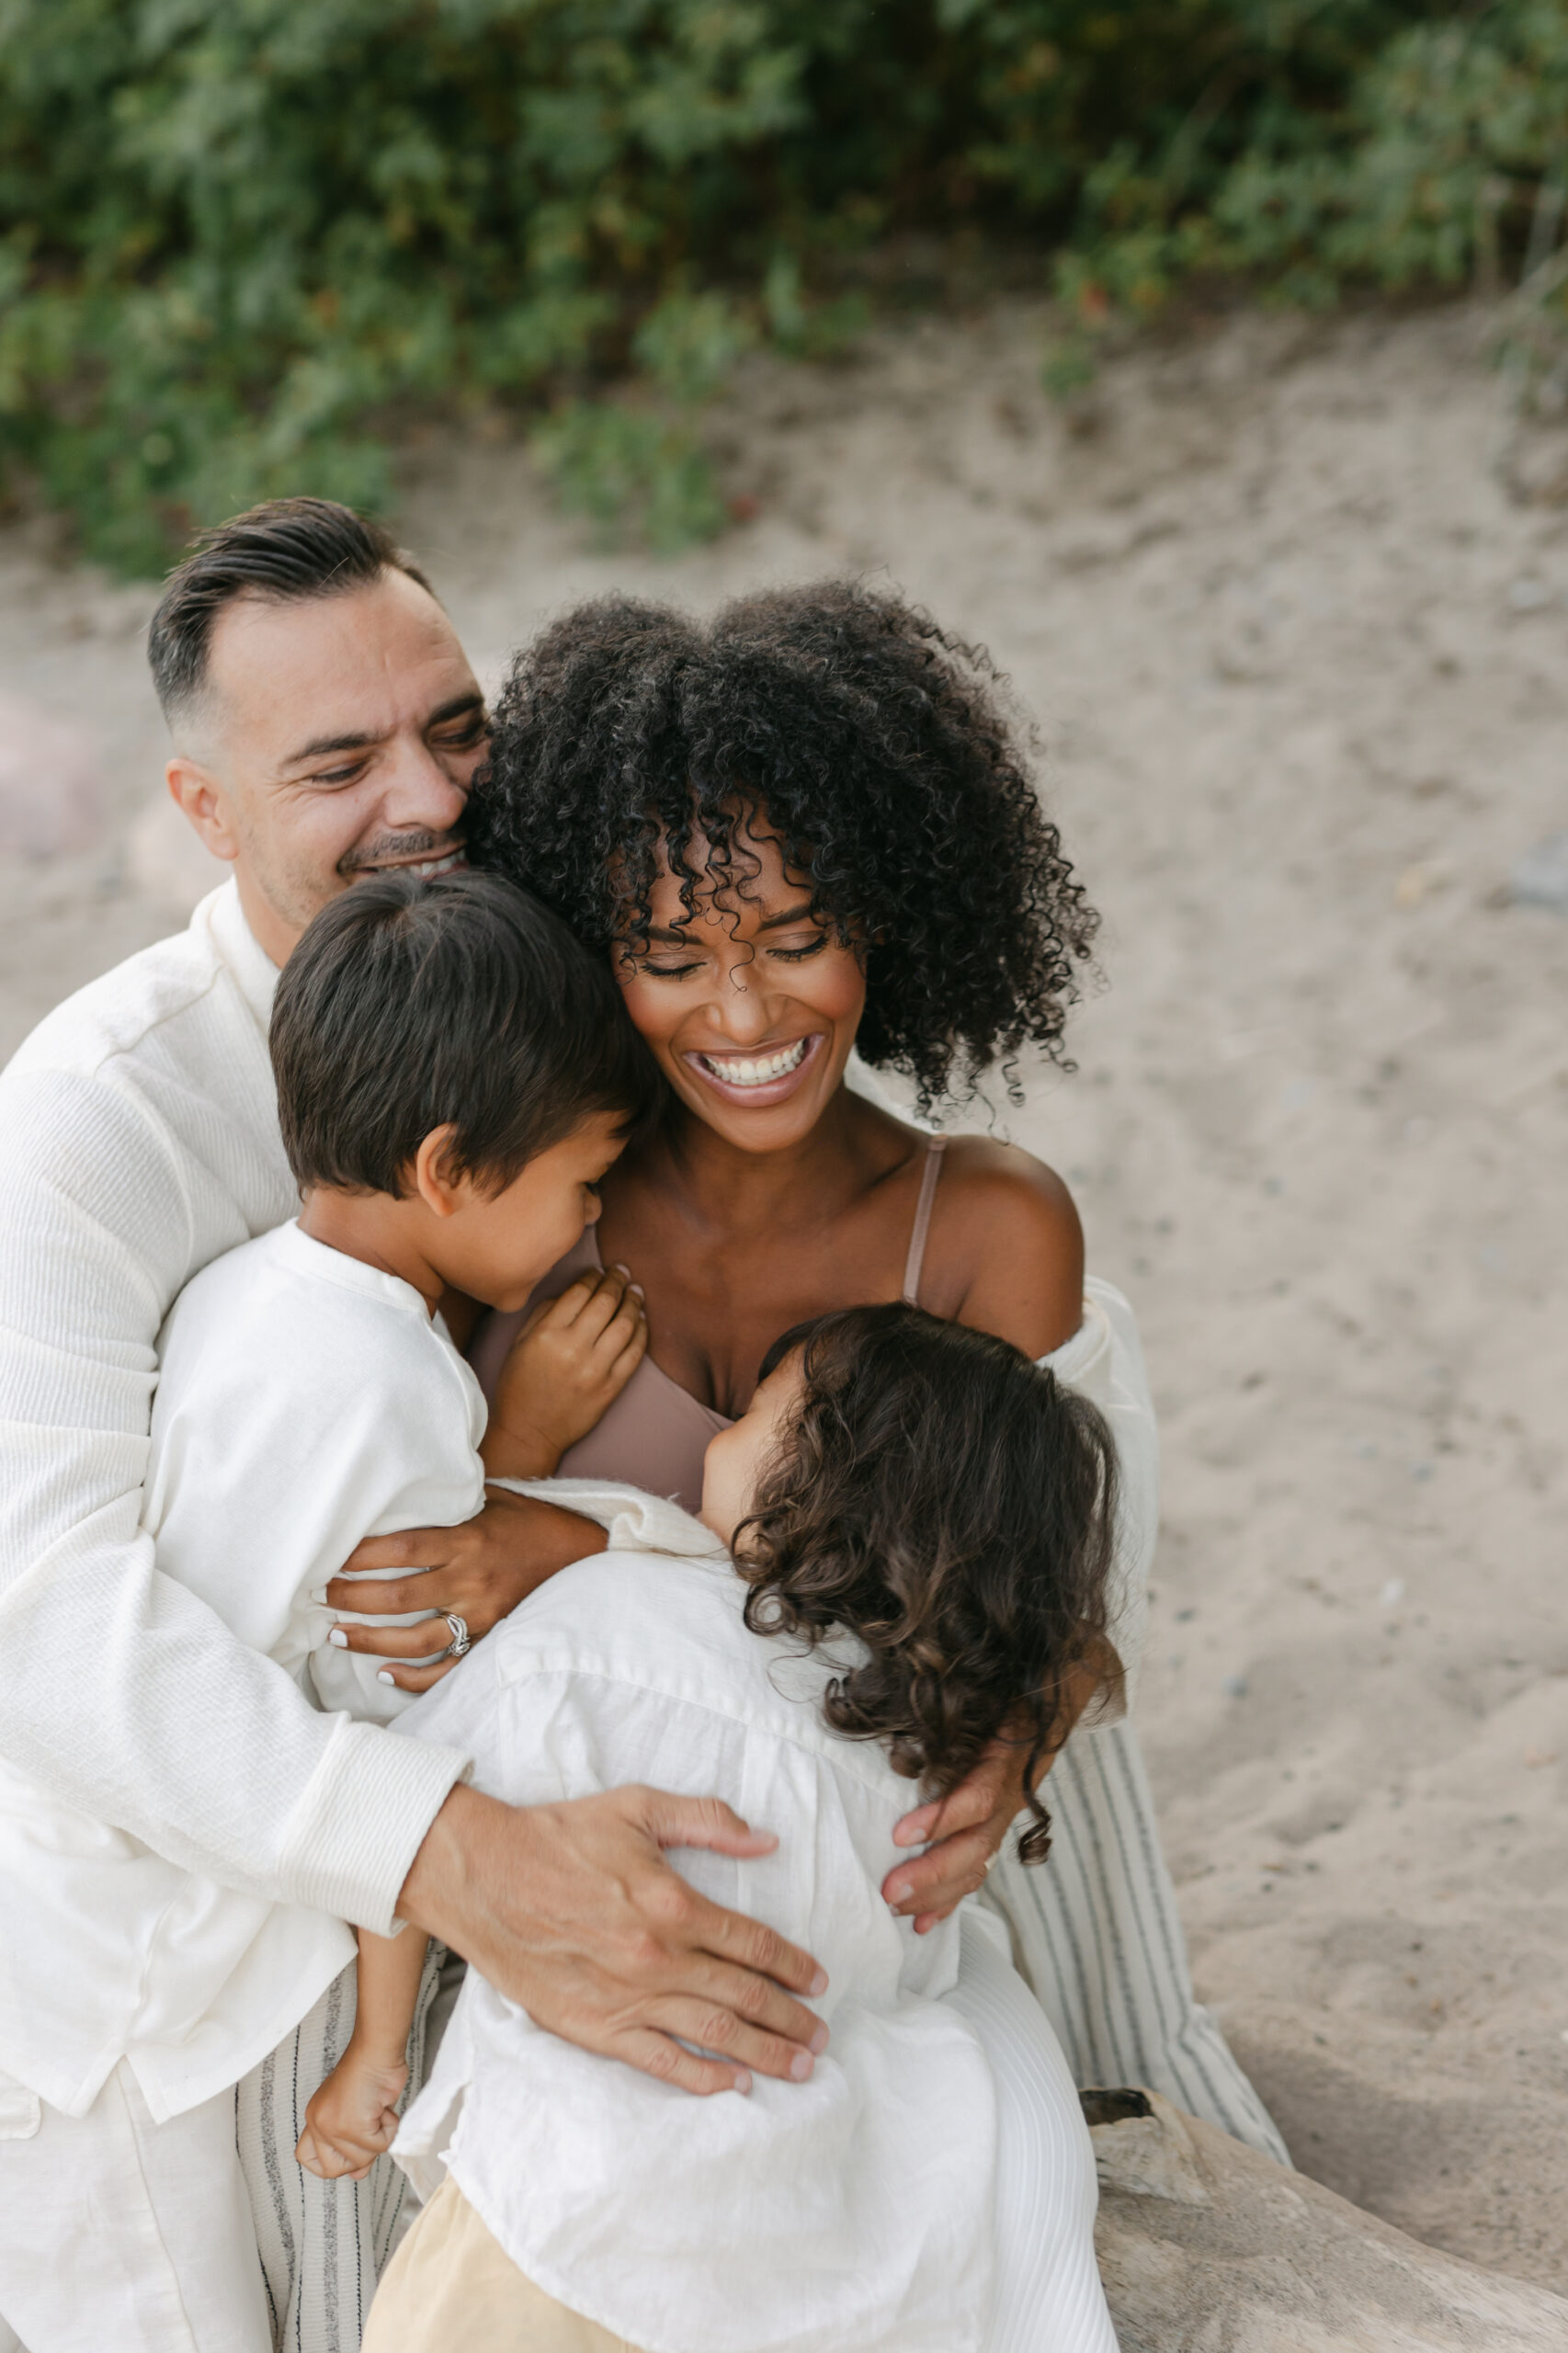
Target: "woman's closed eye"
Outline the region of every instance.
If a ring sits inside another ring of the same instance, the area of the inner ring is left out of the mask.
[[[707,968],[709,960],[702,956],[687,956],[676,961],[656,961],[651,957],[633,959],[634,968],[645,976],[661,979],[680,980]],[[799,963],[820,955],[828,944],[828,933],[820,930],[808,939],[786,945],[769,944],[760,952],[772,961]]]
[[[632,960],[634,970],[648,977],[665,979],[682,979],[698,971],[703,969],[706,960],[698,958],[676,963],[657,963],[646,959]]]

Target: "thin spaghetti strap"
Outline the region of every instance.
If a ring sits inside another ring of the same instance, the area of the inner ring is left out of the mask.
[[[905,1303],[918,1305],[918,1291],[931,1214],[947,1139],[942,1135],[933,1135],[928,1143],[909,1245],[903,1281],[903,1298]]]

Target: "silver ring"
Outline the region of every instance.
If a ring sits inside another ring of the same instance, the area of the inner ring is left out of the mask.
[[[472,1645],[470,1631],[465,1619],[460,1614],[447,1613],[446,1620],[451,1633],[451,1640],[445,1655],[451,1658],[460,1658],[470,1651]]]

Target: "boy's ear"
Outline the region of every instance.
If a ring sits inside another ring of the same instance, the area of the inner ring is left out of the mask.
[[[413,1172],[415,1189],[428,1210],[438,1218],[449,1217],[460,1205],[467,1188],[468,1178],[454,1172],[452,1151],[457,1131],[454,1124],[448,1122],[431,1131],[421,1142],[415,1156]]]

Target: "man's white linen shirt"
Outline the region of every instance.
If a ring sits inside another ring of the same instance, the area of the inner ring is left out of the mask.
[[[616,2336],[659,2353],[971,2353],[984,2342],[992,2284],[995,2108],[991,2073],[974,2029],[942,1996],[958,1977],[959,1917],[920,1938],[881,1899],[881,1881],[898,1858],[892,1830],[917,1796],[877,1744],[835,1735],[820,1711],[827,1678],[866,1654],[843,1635],[812,1656],[744,1627],[744,1587],[717,1540],[674,1505],[626,1489],[568,1479],[538,1491],[608,1526],[609,1551],[562,1571],[534,1592],[400,1722],[399,1730],[470,1749],[477,1787],[516,1803],[561,1802],[636,1780],[694,1797],[720,1788],[747,1820],[778,1834],[777,1853],[753,1860],[678,1849],[668,1859],[704,1895],[758,1918],[820,1958],[830,1983],[816,2006],[834,2038],[804,2086],[756,2076],[751,2095],[698,2098],[545,2033],[471,1970],[427,2087],[406,2119],[394,2151],[428,2188],[428,2161],[447,2150],[457,2184],[526,2277]]]
[[[403,1279],[312,1241],[291,1222],[214,1261],[180,1294],[163,1330],[143,1517],[164,1574],[201,1597],[235,1633],[290,1674],[315,1704],[390,1722],[411,1697],[375,1679],[378,1661],[331,1645],[323,1586],[360,1537],[418,1524],[456,1524],[483,1506],[484,1406],[476,1381],[419,1293]],[[9,1768],[0,1768],[0,1881],[7,1885],[9,1925],[0,1932],[0,2064],[57,2107],[82,2113],[120,2057],[129,2059],[155,2118],[180,2111],[231,2084],[280,2041],[354,1953],[347,1927],[324,1912],[268,1902],[187,1871]],[[252,1785],[266,1779],[264,1756],[222,1763]]]
[[[88,1814],[131,1835],[168,1859],[266,1901],[299,1904],[390,1933],[397,1894],[419,1844],[465,1761],[459,1753],[392,1738],[383,1727],[319,1711],[288,1672],[241,1640],[199,1595],[159,1572],[142,1515],[158,1332],[177,1292],[210,1260],[293,1216],[299,1202],[279,1135],[266,1033],[278,972],[248,930],[232,881],[202,902],[187,931],[143,951],[66,1001],[34,1031],[0,1078],[0,1655],[5,1661],[0,1758]]]

